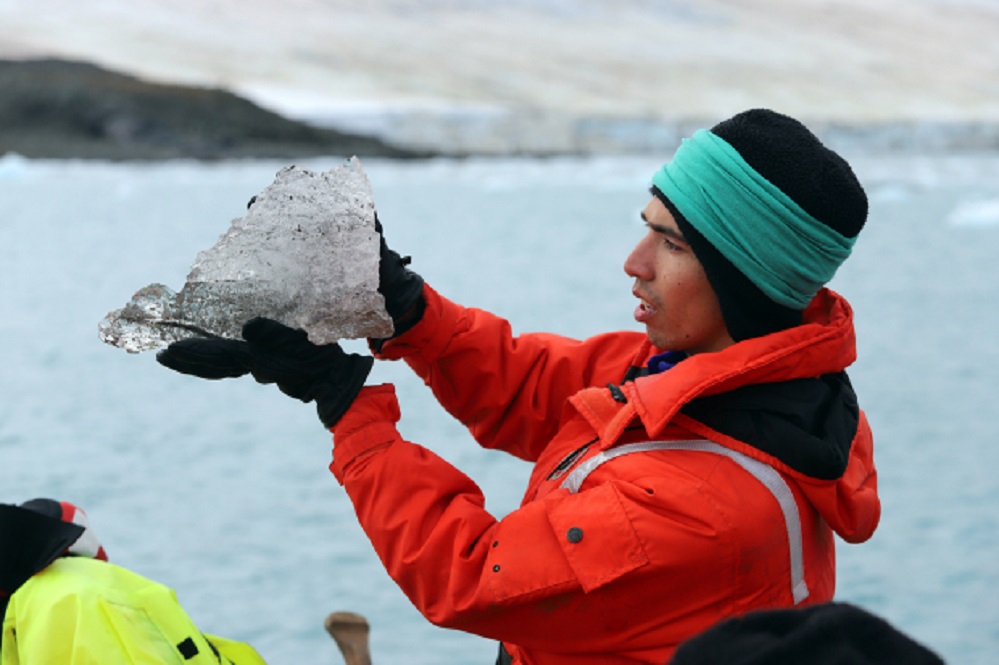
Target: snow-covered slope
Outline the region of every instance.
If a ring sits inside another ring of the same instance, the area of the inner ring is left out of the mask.
[[[397,117],[384,110],[468,114],[480,119],[498,113],[535,113],[540,119],[560,116],[718,119],[752,106],[768,106],[806,119],[855,122],[924,120],[999,122],[999,0],[505,0],[189,0],[167,4],[158,0],[0,0],[0,57],[51,55],[85,59],[154,79],[228,87],[284,114],[315,119],[338,117],[359,122]]]

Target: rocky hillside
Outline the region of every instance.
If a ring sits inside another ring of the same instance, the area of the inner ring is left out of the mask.
[[[214,159],[248,157],[292,158],[320,155],[411,157],[417,154],[377,139],[314,126],[291,120],[222,89],[152,83],[82,62],[53,59],[30,60],[0,60],[0,155],[11,151],[27,157],[51,158],[152,159],[177,158]]]

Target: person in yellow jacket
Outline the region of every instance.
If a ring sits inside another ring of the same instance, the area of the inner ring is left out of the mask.
[[[178,664],[201,665],[265,665],[264,661],[250,645],[202,633],[183,609],[172,589],[107,561],[107,556],[89,527],[85,513],[71,503],[38,498],[19,506],[0,504],[0,610],[3,614],[3,627],[0,636],[0,665]]]

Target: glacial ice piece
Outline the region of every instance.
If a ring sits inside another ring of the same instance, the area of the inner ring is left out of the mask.
[[[176,340],[192,337],[218,337],[240,339],[243,322],[256,316],[265,316],[306,331],[312,342],[325,345],[344,338],[389,337],[394,327],[378,291],[379,236],[374,228],[374,204],[370,184],[356,156],[341,166],[320,174],[292,166],[278,172],[273,183],[253,199],[246,216],[236,219],[213,247],[198,254],[182,289],[178,293],[161,284],[152,284],[139,290],[124,308],[110,312],[97,328],[102,341],[134,353],[161,348]]]

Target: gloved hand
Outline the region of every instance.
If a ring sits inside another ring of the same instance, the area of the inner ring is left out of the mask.
[[[338,344],[318,346],[309,341],[305,331],[291,328],[271,319],[257,317],[247,322],[242,329],[243,340],[192,338],[174,342],[155,356],[159,363],[178,372],[208,379],[238,377],[249,373],[259,382],[265,384],[275,383],[282,392],[304,402],[315,401],[319,418],[327,429],[331,428],[349,407],[363,386],[373,364],[373,357],[345,353]]]
[[[394,323],[394,336],[400,335],[416,325],[423,316],[425,305],[422,295],[424,281],[421,276],[407,267],[411,261],[410,256],[402,257],[387,246],[383,233],[383,229],[376,212],[375,219],[375,228],[380,238],[379,291],[385,299],[387,311]],[[377,347],[385,340],[375,340]]]

